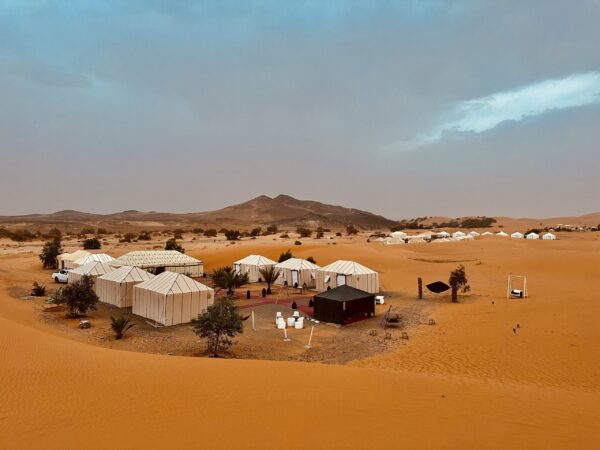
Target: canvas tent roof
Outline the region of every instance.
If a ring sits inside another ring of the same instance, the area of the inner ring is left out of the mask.
[[[376,272],[360,264],[353,261],[339,260],[321,268],[320,271],[333,272],[346,275],[363,275],[376,273]]]
[[[259,266],[273,265],[277,264],[277,262],[265,257],[261,255],[250,255],[246,257],[234,262],[234,264],[256,265]]]
[[[512,236],[510,237],[515,238],[523,238],[524,236],[523,234],[519,232],[516,232],[510,235]]]
[[[508,234],[503,231],[499,231],[501,232],[496,233],[496,235],[501,236],[508,236]]]
[[[147,267],[170,266],[180,266],[197,264],[201,264],[202,261],[174,250],[155,250],[151,251],[132,251],[112,261],[111,265],[122,266],[126,265],[130,266],[134,266],[142,268]]]
[[[110,272],[114,270],[114,268],[107,264],[101,262],[93,261],[76,268],[70,272],[82,275],[103,275]]]
[[[99,262],[106,263],[114,260],[113,257],[105,253],[94,254],[89,252],[88,254],[74,261],[77,265],[84,265],[90,262]]]
[[[554,234],[550,233],[547,233],[542,236],[542,239],[547,240],[552,240],[556,239],[556,236]]]
[[[210,288],[200,283],[185,275],[178,273],[166,271],[149,280],[137,285],[136,288],[144,289],[164,294],[198,292],[211,290]]]
[[[340,302],[349,301],[360,299],[367,297],[372,297],[375,295],[364,291],[360,290],[345,284],[329,290],[318,294],[314,297],[324,298],[329,300],[340,301]]]
[[[486,236],[493,235],[493,233],[488,231],[485,232],[481,235]]]
[[[155,276],[139,268],[130,266],[122,266],[106,274],[101,277],[102,279],[119,283],[126,282],[135,282],[139,281],[141,282],[149,280]]]
[[[276,264],[276,268],[280,269],[301,270],[315,270],[321,267],[304,259],[296,258],[291,258],[287,260]]]
[[[75,261],[81,258],[91,254],[91,253],[85,250],[80,249],[72,253],[64,253],[58,256],[63,260],[74,261]]]
[[[459,230],[455,232],[451,235],[456,238],[457,237],[464,237],[466,236],[465,233]]]

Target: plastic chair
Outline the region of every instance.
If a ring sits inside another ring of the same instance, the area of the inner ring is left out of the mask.
[[[298,318],[300,318],[300,312],[298,311],[294,311],[293,313],[293,317],[297,319]]]
[[[276,312],[275,323],[277,324],[279,319],[282,319],[283,317],[281,312]]]
[[[295,318],[293,317],[288,317],[287,321],[287,325],[290,327],[294,327],[295,323]]]
[[[304,326],[303,322],[304,322],[303,318],[299,318],[295,323],[294,325],[295,329],[303,329]]]
[[[284,320],[282,319],[277,321],[277,328],[280,329],[284,329],[286,328],[286,324]]]

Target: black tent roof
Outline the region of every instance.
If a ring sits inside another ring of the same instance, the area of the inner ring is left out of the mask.
[[[375,295],[368,292],[358,289],[352,287],[347,285],[342,285],[324,292],[315,295],[315,297],[344,302],[342,301],[349,301],[358,299],[362,299],[366,297],[372,297]]]
[[[451,288],[450,287],[450,286],[445,283],[440,281],[438,281],[431,283],[426,285],[426,286],[431,292],[438,293],[444,292]]]

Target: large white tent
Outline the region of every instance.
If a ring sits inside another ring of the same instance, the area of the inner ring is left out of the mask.
[[[149,251],[133,251],[121,256],[110,263],[115,267],[124,266],[132,266],[140,268],[152,273],[157,274],[166,271],[177,273],[181,273],[188,276],[199,277],[203,275],[203,262],[197,259],[175,250],[153,250]]]
[[[518,239],[523,239],[524,237],[525,236],[521,233],[519,232],[515,232],[511,234],[511,238]]]
[[[441,238],[449,238],[451,236],[450,233],[449,233],[445,231],[441,231],[437,233],[436,232],[436,237]]]
[[[498,236],[500,236],[505,237],[509,235],[506,232],[502,231],[499,232],[495,234]]]
[[[489,236],[493,235],[493,233],[488,231],[487,231],[483,233],[482,232],[482,236]]]
[[[376,272],[354,261],[339,260],[317,270],[316,275],[316,288],[320,291],[324,291],[328,288],[334,288],[346,284],[352,287],[371,293],[379,293],[379,274]]]
[[[276,268],[280,270],[280,274],[275,283],[283,286],[287,282],[287,286],[298,287],[306,287],[311,288],[316,286],[316,271],[321,267],[313,263],[304,259],[295,258],[291,258],[275,265]]]
[[[234,262],[234,269],[236,273],[248,274],[249,282],[257,282],[262,281],[262,277],[259,271],[264,268],[273,266],[277,264],[275,261],[260,255],[250,255],[246,257]]]
[[[74,261],[74,265],[78,267],[87,264],[91,262],[95,262],[108,263],[114,260],[113,257],[105,253],[99,253],[97,254],[91,253],[88,254]]]
[[[526,235],[526,239],[536,240],[540,238],[539,234],[538,234],[534,232],[531,232]]]
[[[93,261],[86,264],[78,267],[72,270],[68,274],[68,283],[71,284],[76,282],[82,279],[85,274],[91,276],[95,284],[98,277],[106,274],[113,271],[114,267],[111,266],[106,263],[98,262]]]
[[[475,238],[475,237],[479,237],[480,235],[481,234],[476,231],[472,231],[468,233],[468,236]]]
[[[551,233],[547,233],[542,236],[543,241],[544,240],[555,240],[557,236]]]
[[[121,266],[121,267],[97,278],[96,283],[96,291],[100,301],[111,304],[121,308],[126,307],[131,307],[133,300],[133,287],[136,285],[153,278],[153,275],[139,268],[131,266]]]
[[[452,237],[456,239],[457,238],[463,238],[467,235],[463,232],[461,231],[457,231],[452,234]]]
[[[132,310],[133,314],[141,316],[163,325],[168,326],[190,322],[214,303],[214,290],[180,273],[164,272],[149,280],[134,286],[134,292]]]
[[[72,253],[65,253],[58,255],[57,259],[58,261],[58,265],[59,269],[72,269],[76,268],[75,261],[90,254],[88,251],[80,249]]]

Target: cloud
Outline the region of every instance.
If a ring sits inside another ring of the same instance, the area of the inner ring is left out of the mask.
[[[600,72],[589,72],[588,73],[576,74],[560,79],[551,79],[528,85],[511,90],[499,92],[491,95],[461,102],[448,113],[442,123],[431,130],[412,139],[397,142],[387,147],[389,149],[412,150],[441,141],[449,135],[464,134],[479,134],[493,129],[502,123],[509,121],[517,122],[552,111],[588,105],[600,102]]]

